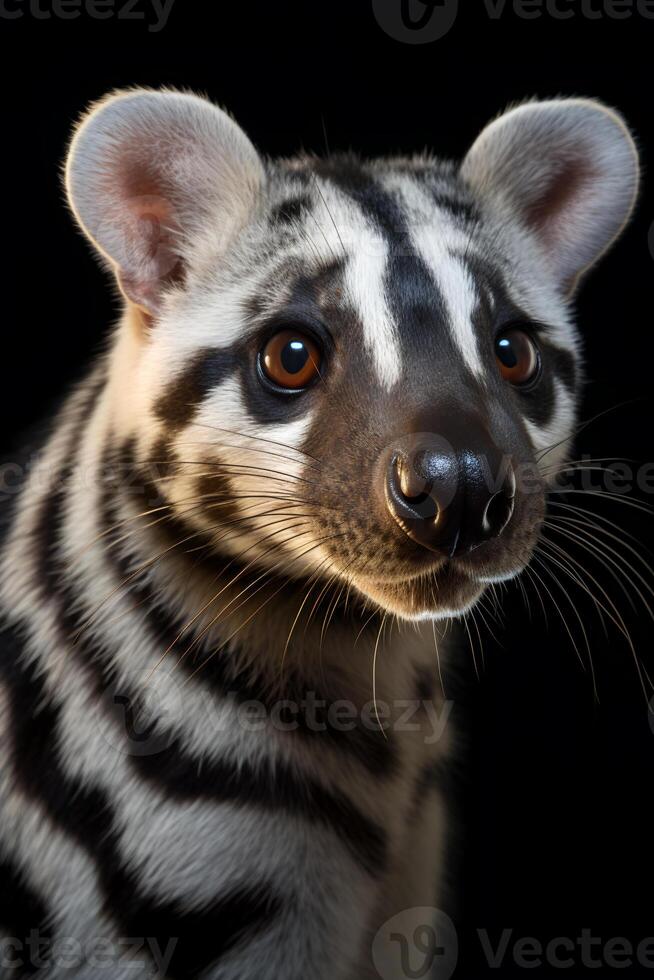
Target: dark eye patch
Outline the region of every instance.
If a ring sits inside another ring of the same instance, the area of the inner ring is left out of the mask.
[[[183,428],[191,422],[197,409],[209,392],[220,385],[236,368],[241,352],[237,346],[223,349],[209,348],[198,351],[183,371],[167,383],[166,389],[156,402],[154,408],[155,415],[170,428],[176,430]]]

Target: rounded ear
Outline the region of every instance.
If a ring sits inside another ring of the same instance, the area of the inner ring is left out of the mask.
[[[572,290],[580,277],[607,249],[624,228],[636,201],[639,179],[638,153],[624,121],[618,114],[596,101],[581,99],[559,99],[550,101],[528,103],[507,112],[484,129],[463,161],[461,173],[466,182],[480,195],[495,198],[537,236],[550,257],[553,271],[564,291]]]
[[[224,249],[247,221],[256,204],[264,177],[261,159],[244,133],[224,112],[205,99],[190,94],[142,89],[116,93],[90,109],[74,134],[66,163],[65,178],[68,200],[78,222],[115,273],[125,297],[151,314],[158,310],[165,286],[181,278],[193,244],[211,231]]]

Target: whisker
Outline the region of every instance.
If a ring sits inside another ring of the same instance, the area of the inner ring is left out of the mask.
[[[573,634],[560,606],[549,587],[544,581],[536,570],[532,569],[533,573],[538,577],[546,592],[553,604],[570,639],[578,659],[583,669],[587,670]],[[551,576],[552,580],[561,587],[558,581],[541,559],[540,555],[535,552],[534,557]],[[576,609],[572,603],[564,589],[561,589],[564,595],[570,604],[581,624],[581,620]],[[582,623],[582,628],[588,645],[588,640],[586,632]],[[588,647],[589,658],[592,657],[589,645]]]
[[[346,250],[341,236],[336,224],[332,213],[327,203],[318,181],[317,176],[313,173],[313,180],[332,224],[339,240],[343,254],[346,255]],[[335,258],[336,258],[329,242],[319,225],[318,226],[327,244]],[[318,224],[317,219],[316,220],[316,224]]]
[[[283,650],[280,669],[283,670],[286,657],[294,631],[303,610],[310,597],[313,590],[318,583],[318,575],[324,566],[329,560],[328,556],[320,564],[317,569],[309,580],[308,588],[296,615],[293,620]]]
[[[535,592],[540,605],[544,620],[546,629],[549,629],[549,620],[546,607],[540,590],[538,581],[536,579],[530,566],[526,566],[524,572],[527,576]]]
[[[147,682],[163,663],[171,651],[194,624],[219,597],[227,590],[235,584],[256,562],[258,558],[254,558],[234,576],[197,611],[192,618],[188,620],[160,657],[160,659],[153,667],[146,678]],[[278,534],[304,526],[309,526],[309,522],[304,521],[296,524],[280,528],[266,536],[264,540],[274,537]],[[195,640],[200,642],[203,637],[215,624],[220,616],[231,606],[229,602]],[[236,601],[248,588],[270,574],[266,569],[251,583],[234,598],[232,602]],[[248,548],[237,557],[239,561],[252,548]],[[270,554],[276,549],[277,545],[275,545],[265,553]],[[233,564],[234,559],[226,566],[225,571]],[[182,655],[183,660],[192,647]],[[286,518],[276,522],[281,524]]]
[[[437,667],[441,691],[445,700],[447,700],[447,696],[444,683],[442,669],[440,654],[436,631],[436,624],[433,618],[431,622],[437,663]]]
[[[307,457],[316,464],[322,465],[320,460],[306,451],[279,441],[253,435],[205,423],[195,422],[192,424],[197,425],[216,431],[223,432],[236,437],[240,439],[244,438],[289,450],[302,456]],[[247,447],[239,446],[230,448],[238,448],[247,451]],[[251,450],[265,453],[266,450],[261,449]]]
[[[569,562],[591,581],[601,594],[608,604],[609,610],[601,603],[600,604],[606,614],[625,638],[633,658],[641,686],[647,698],[647,690],[643,674],[647,677],[647,681],[652,685],[649,676],[640,663],[630,635],[622,616],[606,591],[592,574],[574,558],[549,539],[548,541],[542,541],[541,545],[549,546],[562,553]],[[595,600],[599,603],[596,596]]]
[[[607,562],[614,566],[625,577],[643,604],[649,616],[654,620],[654,612],[629,573],[634,575],[650,595],[654,598],[654,589],[628,560],[609,544],[603,541],[603,547],[611,554],[605,554],[599,547],[583,526],[573,518],[558,517],[552,520],[559,521],[571,522],[577,527],[578,533],[573,532],[565,525],[570,540],[574,540],[589,553],[593,554],[606,570],[613,575],[634,608],[632,599],[617,573],[612,571]],[[562,534],[564,529],[551,522],[547,525]],[[598,529],[603,534],[617,540],[616,536],[603,529]],[[624,542],[620,542],[641,560],[639,555]]]
[[[563,494],[582,494],[589,496],[598,497],[616,503],[620,503],[634,508],[649,515],[654,514],[654,508],[632,499],[619,494],[606,491],[586,490],[572,488],[566,490],[559,489],[548,492],[556,495]]]
[[[590,596],[593,601],[603,627],[606,632],[603,616],[601,611],[601,607],[585,584],[574,571],[573,567],[568,563],[566,555],[561,555],[560,560],[543,550],[536,557],[552,580],[560,589],[571,608],[580,626],[588,656],[588,661],[590,669],[595,700],[599,702],[596,674],[592,654],[592,649],[586,628],[582,618],[568,593],[543,559],[546,558],[567,575]]]
[[[617,531],[623,536],[638,543],[641,548],[644,548],[639,538],[627,531],[620,525],[601,514],[596,511],[592,511],[587,508],[577,506],[561,501],[549,500],[547,506],[572,512],[586,519],[589,514],[595,521],[600,521],[610,527]],[[648,553],[652,554],[648,549],[644,549]]]
[[[629,399],[601,411],[591,418],[582,423],[569,434],[557,442],[547,447],[536,456],[537,464],[547,455],[554,450],[577,436],[595,422],[609,414],[621,408],[633,405],[645,399]]]
[[[86,630],[90,627],[97,616],[108,602],[117,594],[126,587],[137,577],[156,564],[173,551],[186,543],[214,530],[227,528],[227,534],[232,524],[238,524],[251,519],[247,516],[242,516],[227,522],[222,522],[211,527],[197,530],[170,545],[154,556],[147,559],[109,593],[96,607],[83,623],[73,638],[73,642],[77,643]],[[116,541],[112,541],[109,545],[109,549],[114,549],[131,535],[126,535]],[[174,516],[160,519],[172,521]],[[292,519],[296,519],[299,515],[289,515]],[[149,527],[160,522],[150,522]]]
[[[472,658],[476,677],[478,682],[481,680],[474,644],[468,623],[468,614],[465,614],[462,619],[463,624],[468,638]]]
[[[241,630],[273,600],[286,586],[288,582],[284,581],[255,611],[215,650],[210,655],[205,662],[196,669],[188,678],[184,684],[188,684],[200,671],[206,667],[207,663],[229,644]],[[346,532],[341,535],[333,535],[318,542],[300,555],[296,556],[296,560],[298,560],[317,548],[322,546],[326,541],[332,538],[346,536]]]
[[[218,612],[184,652],[179,662],[180,663],[216,624],[227,609],[242,595],[265,575],[269,575],[282,565],[289,562],[289,555],[285,555],[274,565],[272,570],[266,570],[252,583],[247,587]],[[237,581],[241,576],[261,559],[261,557],[265,557],[277,548],[277,543],[272,548],[265,552],[263,556],[256,555],[217,595],[212,598],[211,602],[215,601],[223,592]],[[281,529],[271,535],[264,537],[263,541],[280,533],[291,530],[297,526],[306,526],[306,524],[301,524]],[[239,554],[240,561],[246,553],[254,547],[258,546],[261,542],[259,541]],[[297,560],[297,556],[291,556],[292,560]],[[244,603],[242,603],[232,612],[234,612]],[[264,588],[265,584],[259,588]],[[258,588],[256,592],[261,591]],[[341,522],[341,525],[346,522]]]
[[[227,475],[236,476],[240,475],[256,477],[260,473],[266,474],[267,479],[272,479],[294,483],[304,483],[310,486],[321,488],[321,484],[296,474],[286,473],[279,470],[247,463],[233,463],[221,460],[212,461],[204,459],[196,460],[190,460],[175,458],[174,463],[179,466],[201,466],[208,467],[207,472],[199,475],[211,476],[228,471]],[[146,460],[144,465],[159,466],[169,465],[171,461]],[[171,478],[179,478],[179,474],[173,474]],[[166,479],[169,477],[159,477],[156,479]]]
[[[379,713],[377,699],[377,679],[376,675],[377,661],[380,643],[381,638],[388,615],[387,611],[384,611],[380,624],[376,639],[373,655],[372,672],[372,683],[373,703],[376,717],[379,728],[385,739],[388,740],[388,737],[383,727]]]

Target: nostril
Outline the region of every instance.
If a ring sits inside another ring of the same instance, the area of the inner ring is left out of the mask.
[[[510,492],[509,488],[506,487],[501,490],[492,496],[487,505],[484,513],[482,525],[484,533],[490,537],[495,537],[500,535],[508,524],[512,516],[514,507],[514,494]]]
[[[431,499],[429,493],[423,493],[411,496],[403,493],[404,500],[409,504],[415,506],[419,506],[425,503]]]
[[[395,469],[398,489],[403,498],[409,503],[419,503],[429,498],[431,489],[426,482],[416,471],[408,459],[402,456],[398,456],[395,461]]]
[[[433,520],[438,518],[439,511],[438,506],[432,495],[432,486],[424,477],[417,472],[410,460],[403,456],[399,455],[392,461],[390,480],[393,497],[400,503],[401,517],[423,520]]]

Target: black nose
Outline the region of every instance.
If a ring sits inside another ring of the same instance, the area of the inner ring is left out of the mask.
[[[391,513],[410,538],[428,549],[450,557],[471,551],[486,541],[502,534],[513,514],[515,491],[515,476],[509,460],[501,454],[488,435],[476,426],[468,430],[468,439],[464,425],[462,433],[463,448],[458,448],[441,437],[421,435],[407,438],[392,452],[386,475],[386,502]]]

